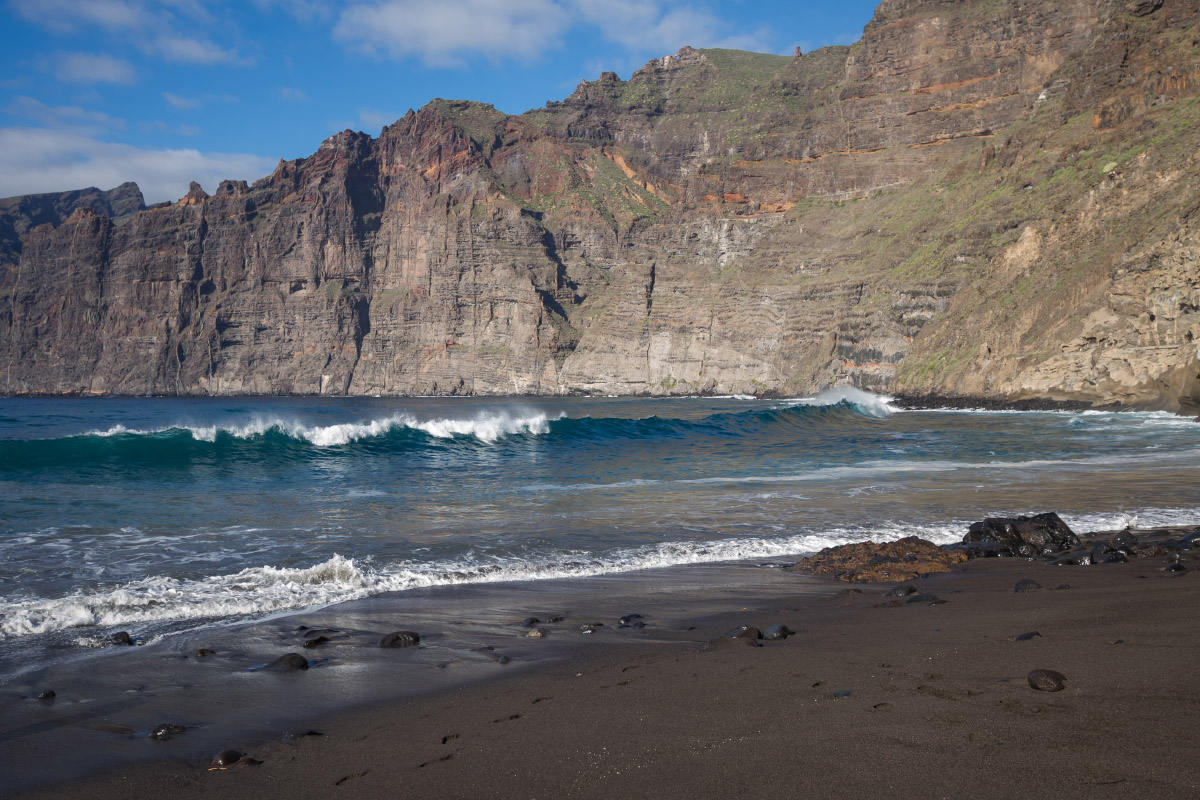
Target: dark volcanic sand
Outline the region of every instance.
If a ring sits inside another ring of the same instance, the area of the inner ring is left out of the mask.
[[[949,602],[883,607],[890,584],[856,586],[828,583],[832,596],[799,595],[792,603],[773,596],[690,621],[696,630],[658,631],[655,644],[616,643],[617,631],[601,629],[560,661],[456,689],[309,722],[325,735],[272,743],[228,742],[264,763],[212,772],[196,760],[145,762],[19,797],[202,797],[640,798],[649,797],[1195,797],[1200,795],[1200,686],[1195,678],[1200,659],[1200,551],[1190,552],[1183,575],[1165,574],[1166,557],[1087,567],[1057,567],[1016,559],[980,559],[951,574],[921,578],[914,585]],[[798,634],[760,647],[732,640],[702,651],[701,644],[742,623],[762,628],[783,622]],[[1055,670],[1067,677],[1062,692],[1033,691],[1026,678],[1033,669]],[[1036,580],[1042,590],[1013,592],[1022,577]],[[580,636],[560,626],[554,637]],[[1017,636],[1034,630],[1041,635],[1019,642]]]

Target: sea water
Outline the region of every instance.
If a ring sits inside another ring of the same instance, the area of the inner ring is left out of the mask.
[[[917,535],[941,544],[960,540],[970,522],[986,516],[1056,511],[1077,531],[1200,522],[1200,423],[1164,413],[901,410],[885,398],[842,388],[800,399],[433,398],[0,399],[0,680],[18,674],[30,664],[104,643],[115,630],[126,630],[141,642],[378,595],[434,586],[573,578],[728,561],[785,561],[836,544]]]

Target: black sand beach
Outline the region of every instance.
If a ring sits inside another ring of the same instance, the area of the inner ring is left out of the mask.
[[[987,558],[913,582],[921,592],[947,602],[894,603],[891,584],[853,585],[766,570],[759,572],[822,591],[725,593],[723,608],[672,622],[642,643],[611,619],[593,635],[578,633],[586,609],[545,627],[563,656],[526,669],[514,661],[485,680],[341,713],[320,714],[288,726],[289,738],[232,740],[226,744],[251,758],[228,769],[211,770],[206,759],[164,756],[12,795],[20,797],[407,797],[488,798],[749,796],[1078,797],[1194,797],[1200,789],[1200,769],[1192,751],[1200,726],[1200,693],[1193,680],[1200,655],[1199,551],[1184,551],[1181,571],[1166,571],[1172,556],[1145,557],[1123,564],[1063,567],[1017,558]],[[797,632],[786,640],[758,642],[722,637],[744,623],[762,628],[779,622]],[[1039,668],[1066,676],[1061,692],[1036,691],[1026,677]],[[1016,593],[1015,584],[1028,577],[1042,588]],[[58,759],[63,753],[32,752],[29,758]]]

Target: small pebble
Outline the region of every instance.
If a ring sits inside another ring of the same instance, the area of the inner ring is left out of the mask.
[[[528,638],[543,638],[550,634],[546,628],[536,628],[524,635]]]
[[[835,691],[832,696],[837,699],[845,698],[851,696],[853,690],[843,690],[839,691]]]
[[[37,699],[42,700],[50,700],[56,698],[56,693],[52,690],[45,690],[37,695]]]
[[[230,749],[221,752],[216,755],[212,761],[209,768],[211,770],[218,770],[227,769],[242,760],[243,754],[236,750]]]
[[[1024,593],[1042,589],[1041,585],[1031,579],[1026,578],[1021,580],[1015,585],[1014,592],[1019,593]]]
[[[1040,633],[1036,631],[1030,631],[1017,636],[1015,640],[1018,641],[1027,641],[1031,640],[1036,637],[1041,637]]]
[[[540,624],[541,620],[536,617],[528,617],[521,622],[521,627],[526,628],[532,628]]]

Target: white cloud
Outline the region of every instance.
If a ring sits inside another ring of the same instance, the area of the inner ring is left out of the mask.
[[[126,2],[122,0],[11,0],[11,5],[19,16],[57,33],[70,33],[98,26],[112,32],[143,29],[148,21],[146,11],[142,4]]]
[[[766,32],[736,33],[729,22],[694,4],[648,0],[568,0],[578,16],[598,29],[603,37],[636,53],[671,54],[686,45],[696,47],[719,47],[767,51],[769,36]]]
[[[226,64],[239,65],[250,65],[254,60],[240,55],[235,50],[222,49],[210,41],[171,34],[166,34],[157,38],[154,43],[154,47],[167,61],[204,65]]]
[[[125,120],[112,117],[101,112],[88,110],[78,106],[49,106],[31,97],[19,96],[4,110],[9,114],[34,120],[46,126],[80,128],[91,130],[111,128],[124,130],[126,126]]]
[[[370,54],[398,59],[416,57],[433,66],[454,66],[469,56],[483,56],[493,60],[508,58],[531,60],[546,50],[561,45],[561,35],[570,24],[569,15],[562,5],[551,0],[443,0],[433,3],[422,0],[375,0],[353,5],[342,12],[334,29],[334,39]]]
[[[144,149],[125,144],[105,142],[79,133],[46,128],[0,127],[0,197],[77,189],[92,186],[107,189],[129,180],[137,182],[148,203],[179,199],[186,194],[190,180],[198,181],[211,192],[223,178],[253,180],[271,172],[277,160],[245,153],[206,153],[193,149]]]
[[[129,85],[136,82],[136,75],[132,64],[124,60],[105,55],[96,55],[84,53],[62,53],[54,56],[54,74],[61,81],[68,83],[112,83]]]
[[[197,28],[216,25],[217,19],[198,0],[9,0],[19,16],[58,34],[90,33],[99,28],[119,39],[121,44],[132,44],[145,53],[161,56],[169,61],[202,65],[226,64],[247,65],[254,63],[254,59],[240,54],[234,49],[222,48],[197,32]]]
[[[404,115],[390,112],[386,112],[375,109],[364,109],[359,112],[359,120],[369,128],[380,129],[384,126],[392,124]]]
[[[238,97],[226,94],[205,94],[197,96],[190,96],[180,95],[170,92],[163,92],[161,96],[173,107],[180,110],[192,110],[207,104],[216,102],[231,103],[238,102]]]
[[[330,21],[335,13],[331,3],[326,0],[253,0],[254,5],[260,12],[270,12],[278,8],[304,23],[325,22]]]

